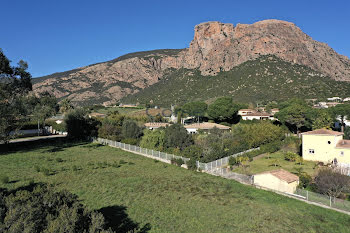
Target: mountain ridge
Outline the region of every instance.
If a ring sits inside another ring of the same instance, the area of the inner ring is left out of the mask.
[[[134,94],[155,84],[172,72],[181,69],[198,70],[202,76],[215,76],[221,72],[227,72],[245,62],[267,55],[273,55],[292,64],[297,64],[306,66],[336,81],[350,81],[350,60],[345,56],[338,54],[326,44],[314,40],[292,23],[279,20],[265,20],[250,24],[229,24],[216,21],[202,23],[195,26],[193,39],[190,44],[189,48],[179,49],[169,49],[145,51],[127,54],[106,62],[102,62],[71,70],[41,77],[34,81],[34,92],[50,91],[58,98],[69,98],[78,103],[83,104],[92,102],[110,104],[117,101],[126,96]]]

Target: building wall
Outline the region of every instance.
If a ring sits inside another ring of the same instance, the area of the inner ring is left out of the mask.
[[[325,162],[323,163],[328,163],[332,162],[336,157],[339,163],[340,161],[344,162],[346,161],[350,162],[350,149],[339,149],[335,148],[337,143],[344,138],[342,135],[337,136],[333,135],[302,135],[302,153],[303,159],[307,160]],[[344,155],[340,156],[341,151],[344,151]],[[310,153],[310,149],[314,151],[314,153]]]
[[[260,174],[254,175],[254,185],[262,186],[263,187],[282,192],[294,193],[299,182],[297,181],[290,183],[285,182],[287,181],[281,180],[271,174],[267,173],[264,174]]]

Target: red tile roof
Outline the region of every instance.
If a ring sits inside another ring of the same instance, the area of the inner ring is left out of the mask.
[[[341,140],[337,143],[336,148],[350,148],[350,140]]]
[[[316,129],[318,130],[309,131],[301,134],[306,135],[332,135],[339,136],[337,135],[341,135],[345,134],[340,132],[324,129]]]
[[[278,178],[278,179],[286,181],[287,183],[291,183],[295,181],[299,181],[299,177],[298,176],[291,173],[283,169],[277,169],[279,170],[275,170],[263,172],[258,174],[270,174]]]

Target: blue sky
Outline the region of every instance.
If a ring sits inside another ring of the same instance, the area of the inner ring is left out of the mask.
[[[166,1],[104,0],[95,1],[89,0],[61,0],[57,1],[39,0],[2,0],[0,4],[2,21],[0,39],[0,45],[7,57],[15,63],[21,58],[29,63],[29,71],[36,77],[113,59],[126,53],[165,48],[187,48],[193,37],[193,30],[195,25],[207,21],[220,21],[226,23],[252,23],[265,19],[279,19],[293,22],[314,39],[329,44],[336,52],[350,57],[350,1],[346,0],[334,1],[295,0],[291,1],[276,0],[238,1],[208,1],[204,0],[200,1]]]

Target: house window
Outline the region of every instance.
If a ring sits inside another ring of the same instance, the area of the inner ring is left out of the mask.
[[[315,154],[314,149],[309,149],[309,154],[314,154],[314,152]]]
[[[344,151],[341,151],[340,154],[340,156],[344,156]]]
[[[331,144],[331,141],[328,141],[328,144]]]

